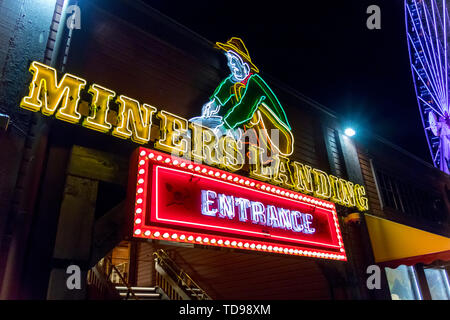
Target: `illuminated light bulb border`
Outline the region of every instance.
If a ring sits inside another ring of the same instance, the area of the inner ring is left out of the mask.
[[[139,161],[140,167],[144,162],[147,167],[148,165],[147,160],[150,160],[155,163],[163,163],[172,167],[182,168],[184,170],[190,171],[203,176],[212,176],[227,181],[236,185],[244,185],[247,187],[264,191],[270,194],[274,194],[287,199],[297,200],[306,204],[320,207],[330,211],[335,210],[335,205],[329,201],[318,199],[290,190],[285,189],[277,186],[265,183],[235,174],[201,164],[198,164],[186,159],[179,158],[157,151],[148,149],[141,147],[139,153]]]
[[[334,204],[325,200],[321,200],[289,190],[214,168],[200,164],[194,164],[189,160],[178,158],[156,151],[140,147],[139,152],[136,186],[136,195],[134,223],[134,236],[150,239],[156,239],[180,242],[194,243],[212,246],[226,247],[254,251],[312,257],[345,261],[347,260],[342,240],[336,209]],[[186,232],[179,236],[177,235],[176,231],[168,229],[151,227],[144,225],[143,218],[144,211],[147,206],[147,190],[148,186],[147,175],[149,168],[149,161],[197,173],[196,174],[204,176],[214,176],[216,179],[226,181],[233,184],[240,185],[284,198],[301,202],[308,205],[317,206],[329,211],[333,217],[334,224],[339,247],[339,252],[329,251],[317,249],[308,249],[282,244],[267,243],[259,240],[252,241],[231,237],[221,237],[191,232]]]
[[[279,243],[269,243],[257,240],[242,239],[225,236],[215,236],[208,234],[192,232],[185,232],[181,233],[175,230],[157,227],[144,227],[135,229],[135,236],[147,239],[161,240],[212,246],[243,250],[247,250],[259,252],[308,257],[332,260],[347,261],[345,251],[336,252],[317,249],[312,249],[300,247]]]

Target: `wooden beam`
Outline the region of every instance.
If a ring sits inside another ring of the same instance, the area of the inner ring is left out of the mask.
[[[95,213],[95,207],[97,196],[98,181],[71,176],[67,176],[63,202],[62,202],[57,234],[55,243],[54,258],[59,259],[80,260],[84,261],[89,259],[90,255]]]
[[[127,185],[128,175],[128,159],[117,155],[100,151],[79,146],[73,146],[72,152],[68,168],[68,174],[75,176],[87,178],[95,180],[113,183],[123,185]]]

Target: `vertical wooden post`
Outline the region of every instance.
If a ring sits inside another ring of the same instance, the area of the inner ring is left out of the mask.
[[[47,299],[64,299],[68,300],[77,299],[85,299],[87,293],[85,281],[88,269],[87,267],[91,252],[92,234],[95,218],[95,204],[97,196],[98,181],[69,175],[66,182],[63,201],[61,207],[53,257],[55,265],[51,272],[47,295]],[[68,275],[65,270],[71,265],[77,265],[82,269],[81,277],[82,288],[69,290],[66,283]]]

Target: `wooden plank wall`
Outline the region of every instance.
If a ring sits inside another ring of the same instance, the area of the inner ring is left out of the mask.
[[[343,164],[342,153],[338,138],[337,133],[335,129],[327,126],[325,129],[325,137],[328,141],[330,152],[331,153],[330,158],[330,165],[332,173],[336,176],[343,178],[347,178],[345,167]]]
[[[364,149],[357,145],[357,150],[365,187],[366,191],[369,201],[369,213],[380,217],[384,217],[385,215],[382,209],[381,204],[378,193],[377,188],[370,161],[369,155],[364,150]]]
[[[450,177],[444,174],[437,169],[419,160],[413,158],[402,152],[376,140],[367,141],[363,146],[358,144],[358,152],[363,175],[369,200],[369,213],[384,218],[403,224],[426,231],[446,236],[450,236],[450,218],[449,211],[450,205],[448,191],[450,184]],[[370,159],[375,169],[381,169],[387,174],[418,189],[426,190],[430,193],[440,197],[446,204],[447,212],[443,212],[443,217],[440,223],[436,223],[427,217],[423,217],[406,213],[387,207],[382,208],[370,163]],[[389,157],[385,157],[388,153]]]
[[[154,262],[153,258],[154,246],[149,243],[145,242],[137,242],[136,263],[136,284],[140,286],[155,286],[154,269]]]
[[[237,252],[233,252],[228,249],[200,248],[190,248],[162,245],[156,245],[146,242],[139,243],[137,284],[141,286],[153,284],[150,280],[153,262],[149,262],[148,255],[157,248],[163,248],[176,262],[184,270],[214,299],[330,299],[330,293],[328,283],[320,268],[314,260],[300,257],[293,257]]]

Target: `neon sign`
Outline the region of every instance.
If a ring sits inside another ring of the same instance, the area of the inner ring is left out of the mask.
[[[312,223],[313,216],[310,214],[269,205],[265,206],[262,202],[255,201],[251,201],[245,198],[237,197],[231,195],[219,194],[210,190],[201,190],[202,199],[201,206],[203,215],[231,219],[229,220],[237,219],[242,222],[251,221],[251,223],[266,226],[273,228],[277,228],[310,234],[314,233],[316,229],[309,227]],[[236,210],[239,213],[236,215]]]
[[[130,190],[130,197],[134,214],[134,225],[133,232],[135,237],[145,238],[259,251],[264,252],[296,255],[339,260],[346,260],[345,252],[335,207],[333,203],[277,187],[272,191],[272,185],[215,168],[141,147],[137,150],[131,163],[135,165],[130,186],[135,186],[135,190]]]
[[[294,149],[294,140],[289,122],[281,103],[266,82],[258,74],[259,70],[252,61],[248,51],[242,39],[233,37],[225,43],[216,42],[216,47],[224,51],[230,71],[230,75],[220,83],[210,98],[210,100],[203,108],[201,116],[190,119],[191,122],[198,123],[211,129],[219,136],[226,135],[232,136],[239,140],[243,132],[251,131],[258,138],[257,146],[268,148],[283,156],[290,156]],[[276,129],[282,135],[277,137],[277,141],[273,141],[269,133],[271,128]]]
[[[270,121],[277,125],[288,143],[283,150],[277,150],[272,140],[264,139],[264,129],[258,126],[260,140],[244,149],[242,141],[235,138],[233,134],[219,135],[212,129],[170,113],[123,95],[116,96],[116,92],[96,84],[90,85],[87,90],[91,97],[91,101],[87,101],[90,107],[89,115],[84,117],[79,113],[81,91],[86,89],[87,81],[71,74],[66,74],[58,81],[57,70],[38,62],[32,62],[30,68],[33,77],[29,87],[29,94],[22,99],[20,106],[34,112],[40,112],[47,116],[54,116],[60,120],[76,124],[80,124],[84,127],[143,145],[148,145],[180,157],[220,168],[232,172],[240,171],[247,165],[248,174],[253,178],[267,183],[262,185],[263,190],[279,190],[279,187],[306,194],[349,207],[355,207],[362,212],[368,210],[368,201],[364,187],[334,176],[296,161],[292,161],[287,157],[292,134],[287,121]],[[285,116],[284,111],[258,105],[254,112],[250,121],[243,127],[249,129],[263,119],[273,119]],[[262,84],[263,80],[255,76],[255,81],[265,88],[254,92],[264,91],[268,97],[266,102],[270,100],[276,105],[276,98],[270,89]],[[240,51],[240,59],[249,65],[250,71],[259,72],[245,54],[245,45]],[[213,115],[217,107],[211,102],[203,107],[212,119],[221,120]],[[115,120],[110,105],[114,98],[118,107]],[[271,154],[269,157],[261,142],[271,145]],[[151,136],[152,126],[159,127],[159,135]],[[236,104],[230,109],[239,108]],[[226,116],[223,121],[229,123]],[[243,135],[251,131],[247,130]],[[236,74],[238,80],[240,75]]]

